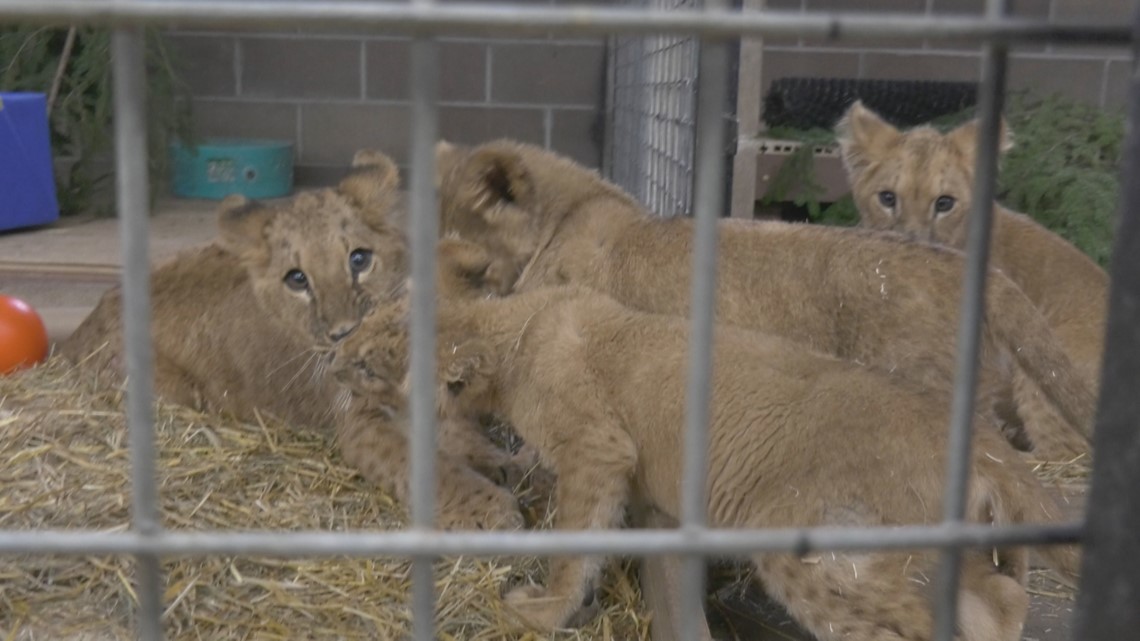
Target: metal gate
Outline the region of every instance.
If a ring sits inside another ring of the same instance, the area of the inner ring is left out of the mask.
[[[985,16],[959,18],[813,13],[663,10],[659,8],[542,6],[361,2],[357,0],[0,0],[0,21],[93,23],[113,27],[118,209],[124,244],[123,283],[129,381],[127,398],[132,470],[132,531],[115,533],[83,531],[0,531],[0,554],[128,554],[138,559],[139,638],[161,639],[161,557],[220,554],[402,556],[413,558],[414,638],[432,639],[431,559],[438,555],[681,554],[688,557],[684,616],[693,635],[700,611],[704,556],[765,551],[860,550],[928,546],[943,549],[936,640],[951,641],[954,624],[958,555],[963,547],[1084,541],[1086,548],[1077,637],[1085,641],[1117,641],[1136,637],[1140,619],[1140,398],[1135,392],[1140,363],[1140,181],[1127,179],[1113,260],[1110,312],[1088,524],[995,528],[963,522],[971,411],[990,224],[971,225],[948,468],[944,521],[933,526],[715,531],[704,526],[704,482],[717,224],[724,198],[726,120],[721,116],[730,87],[731,43],[740,36],[774,36],[944,39],[981,44],[985,49],[975,218],[989,222],[1008,46],[1030,42],[1129,42],[1132,30],[1118,24],[1057,24],[1004,18],[1006,1],[989,0]],[[140,27],[176,21],[183,24],[264,29],[296,26],[358,29],[369,26],[416,35],[412,61],[413,124],[411,180],[413,277],[419,283],[412,301],[412,528],[395,532],[189,533],[162,531],[157,516],[152,405],[152,357],[149,339],[145,90]],[[430,530],[434,493],[434,262],[437,228],[433,179],[438,57],[434,35],[489,31],[632,36],[618,49],[628,62],[657,52],[665,54],[642,72],[619,64],[615,81],[638,89],[615,105],[615,132],[644,154],[614,150],[615,176],[650,176],[633,192],[658,209],[688,212],[689,193],[669,183],[690,184],[696,230],[682,527],[678,530],[444,533]],[[1140,167],[1140,82],[1133,77],[1124,177],[1133,178]],[[695,100],[669,79],[677,72],[700,85]],[[649,120],[666,124],[662,132],[645,125]],[[702,39],[695,61],[694,38]]]

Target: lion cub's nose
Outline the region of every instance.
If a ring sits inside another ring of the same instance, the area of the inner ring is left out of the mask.
[[[334,343],[339,342],[354,332],[360,324],[358,323],[345,323],[335,327],[328,335],[329,339]]]

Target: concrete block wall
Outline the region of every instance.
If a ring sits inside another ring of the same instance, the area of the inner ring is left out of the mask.
[[[355,149],[369,145],[385,150],[404,166],[408,162],[410,118],[408,84],[410,48],[408,39],[381,32],[321,33],[303,29],[287,32],[193,31],[174,28],[167,36],[183,61],[183,73],[191,88],[197,130],[201,136],[240,136],[282,138],[295,142],[298,184],[330,184],[342,175]],[[440,132],[442,137],[471,144],[504,135],[554,149],[590,166],[600,166],[604,132],[605,48],[603,39],[516,38],[446,38],[441,41]],[[835,43],[802,39],[767,39],[762,45],[759,88],[762,96],[773,79],[789,75],[860,78],[977,80],[981,62],[977,49],[944,44],[889,41]],[[1130,52],[1123,48],[1036,46],[1016,48],[1011,58],[1009,86],[1047,92],[1058,91],[1106,108],[1122,108],[1131,67]],[[767,0],[768,7],[789,10],[893,11],[937,15],[982,13],[985,0]],[[1134,0],[1012,0],[1014,14],[1060,20],[1131,20]],[[513,0],[521,4],[613,4],[619,0]]]
[[[763,46],[762,96],[773,79],[791,75],[815,77],[847,77],[877,79],[919,79],[977,81],[980,74],[980,55],[976,47],[969,48],[937,42],[890,41],[829,43],[802,39],[768,39]],[[1131,66],[1131,51],[1118,47],[1034,45],[1015,48],[1011,53],[1008,81],[1008,89],[1028,89],[1042,93],[1059,92],[1104,108],[1116,109],[1123,108]],[[796,11],[884,11],[934,15],[981,15],[984,11],[985,0],[767,0],[767,7]],[[1057,21],[1084,21],[1097,20],[1130,22],[1136,7],[1135,0],[1011,0],[1013,15]]]
[[[262,137],[294,141],[297,185],[331,184],[343,176],[354,151],[364,146],[384,150],[405,168],[410,159],[410,41],[406,38],[381,32],[325,33],[303,30],[287,32],[203,31],[172,29],[166,36],[182,63],[182,72],[192,94],[194,119],[199,136]],[[461,143],[477,143],[503,136],[545,146],[592,167],[600,166],[604,124],[605,40],[540,38],[525,39],[489,38],[441,38],[439,128],[441,137]]]

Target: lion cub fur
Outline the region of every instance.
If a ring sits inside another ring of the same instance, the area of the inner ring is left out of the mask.
[[[901,232],[922,240],[964,249],[972,205],[978,125],[974,120],[944,134],[927,125],[902,132],[856,101],[837,125],[844,161],[863,227]],[[991,263],[1011,278],[1044,314],[1076,367],[1091,381],[1099,381],[1107,312],[1109,278],[1105,271],[1076,247],[1023,214],[994,203]],[[1012,148],[1013,138],[1003,126],[1001,152]]]
[[[255,421],[257,411],[269,413],[290,425],[335,429],[337,444],[346,461],[368,478],[406,497],[406,463],[401,432],[402,398],[388,398],[388,408],[363,421],[360,411],[339,413],[349,401],[326,371],[333,346],[356,329],[362,317],[379,301],[395,296],[406,282],[405,241],[401,230],[392,224],[400,209],[398,168],[385,154],[363,149],[353,160],[354,171],[334,188],[304,191],[283,204],[266,204],[231,195],[218,206],[219,235],[214,243],[183,252],[154,270],[151,277],[152,342],[155,392],[167,401]],[[522,517],[510,493],[466,468],[467,464],[491,474],[513,465],[509,455],[473,434],[469,425],[446,420],[441,427],[444,453],[454,463],[441,467],[441,513],[444,526],[479,528],[494,524],[515,527]],[[121,288],[110,289],[76,331],[59,345],[62,356],[115,385],[125,377]],[[305,287],[291,289],[284,280],[293,270],[304,274]]]
[[[953,386],[964,255],[956,250],[907,242],[903,237],[879,232],[771,222],[724,220],[719,223],[717,322],[786,337],[819,351],[901,375],[918,383],[948,390]],[[506,290],[521,291],[538,286],[576,284],[602,292],[635,309],[675,315],[689,314],[693,226],[689,218],[652,218],[634,199],[592,171],[554,153],[529,145],[501,139],[469,149],[442,141],[437,147],[437,182],[440,190],[442,230],[484,246],[496,258],[491,270]],[[1038,457],[1067,460],[1087,453],[1096,400],[1090,383],[1074,368],[1039,311],[1005,275],[992,269],[988,279],[987,303],[980,368],[979,404],[995,422],[1013,413],[1005,408],[1013,404]]]
[[[549,287],[500,298],[452,295],[441,300],[438,312],[438,357],[441,406],[449,416],[491,411],[507,419],[557,475],[555,527],[569,530],[618,527],[623,509],[635,494],[673,516],[679,516],[688,325],[684,319],[630,310],[604,295],[578,287]],[[900,385],[889,375],[811,351],[790,341],[721,325],[716,329],[709,443],[708,520],[714,527],[871,526],[932,523],[940,518],[949,399]],[[823,641],[927,640],[932,634],[931,589],[926,585],[937,564],[936,552],[825,553],[809,561],[789,554],[757,554],[751,557],[766,588],[807,629]],[[1027,550],[1007,549],[964,553],[958,640],[964,641],[1015,641],[1027,614]],[[1052,522],[1061,515],[1058,507],[1009,444],[993,430],[975,429],[968,520],[984,523]],[[400,386],[408,356],[406,303],[380,306],[338,350],[333,366],[338,375],[384,387]],[[527,623],[544,631],[565,625],[590,597],[603,559],[553,558],[546,586],[518,587],[506,599]],[[1077,579],[1080,552],[1069,545],[1042,551],[1067,581]]]

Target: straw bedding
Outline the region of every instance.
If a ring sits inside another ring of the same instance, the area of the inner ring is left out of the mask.
[[[173,406],[158,405],[156,420],[159,486],[164,527],[174,530],[358,530],[399,528],[406,520],[402,507],[340,463],[327,436],[271,423],[246,424]],[[204,557],[164,561],[164,628],[169,639],[399,639],[410,631],[408,560],[395,558],[326,558]],[[115,531],[128,528],[130,503],[129,458],[121,393],[100,389],[66,364],[56,360],[19,375],[0,377],[0,529],[93,529]],[[0,557],[0,639],[125,639],[133,637],[133,560],[128,557],[28,557]],[[459,558],[442,559],[435,565],[439,639],[536,639],[517,626],[498,598],[505,586],[527,580],[541,580],[541,564],[533,559]],[[559,633],[558,638],[646,639],[649,625],[629,563],[612,566],[605,579],[601,615],[582,631]],[[532,496],[531,515],[542,519],[545,512]]]
[[[248,424],[159,403],[156,416],[159,486],[164,527],[171,529],[357,530],[399,528],[406,522],[402,507],[339,462],[328,436],[264,421]],[[207,557],[164,561],[164,626],[169,639],[399,639],[410,631],[408,560],[392,558],[338,558]],[[102,389],[63,362],[56,360],[18,375],[0,377],[0,530],[73,529],[124,530],[129,524],[130,488],[126,427],[120,391]],[[32,557],[0,557],[0,639],[68,639],[88,641],[132,638],[134,617],[133,562],[129,557]],[[505,586],[542,577],[542,564],[534,559],[460,558],[441,559],[436,566],[439,639],[540,639],[518,627],[499,600]],[[606,572],[601,615],[581,631],[558,633],[557,639],[648,639],[649,616],[642,606],[631,563],[621,563]],[[1084,461],[1038,464],[1037,472],[1044,482],[1072,490],[1084,485],[1089,469]],[[715,620],[720,595],[745,590],[747,579],[738,566],[730,575],[713,571],[710,606]],[[546,495],[525,487],[518,489],[529,519],[548,526]],[[1031,592],[1051,598],[1071,599],[1073,595],[1044,572],[1031,573]]]

